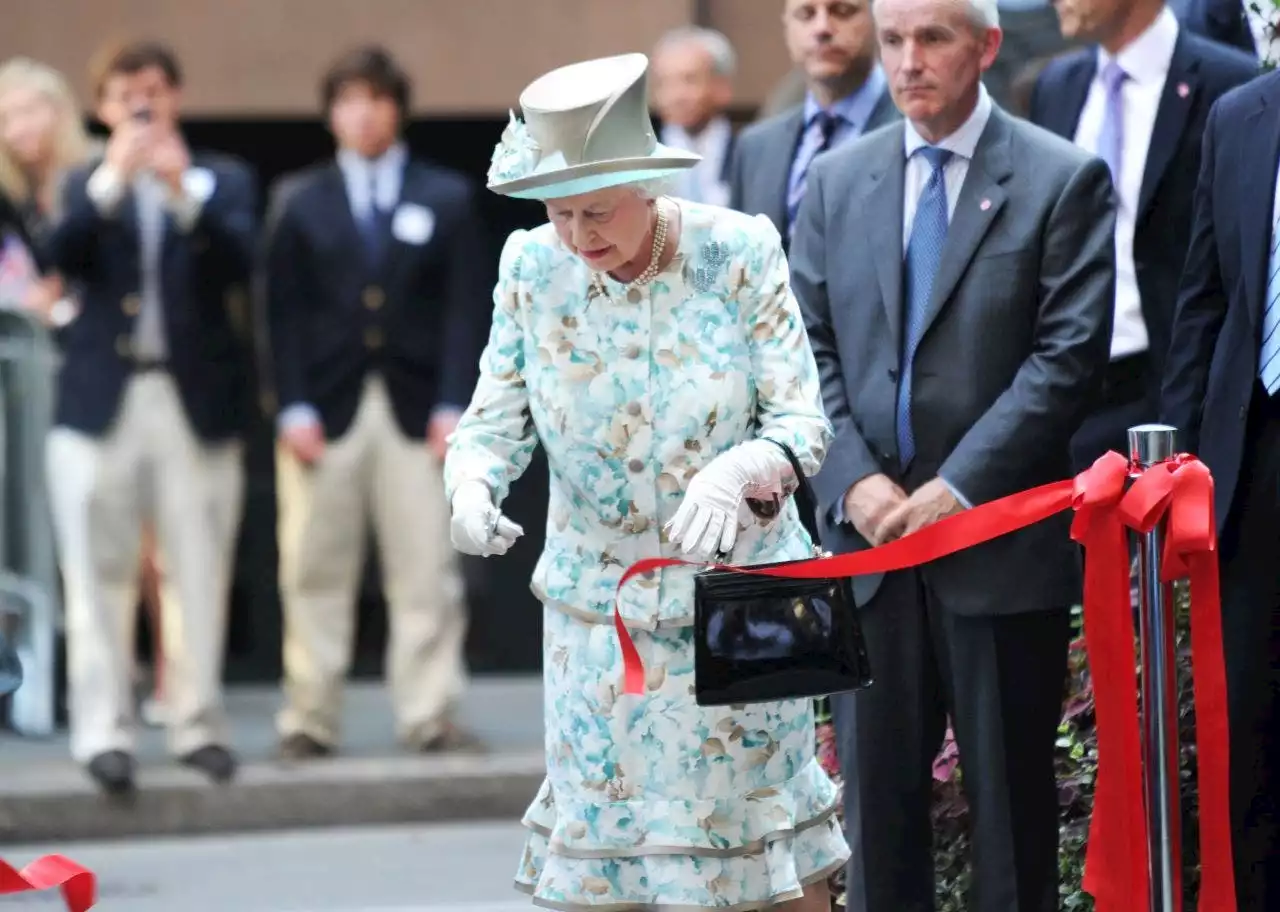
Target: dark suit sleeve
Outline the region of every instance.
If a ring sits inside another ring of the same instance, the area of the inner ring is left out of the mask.
[[[308,301],[302,271],[308,268],[308,259],[303,237],[299,228],[298,199],[296,195],[286,198],[283,189],[276,201],[279,207],[266,243],[264,295],[269,357],[279,409],[309,402],[305,379],[305,354],[302,349],[303,331],[301,319]]]
[[[826,281],[828,270],[826,259],[824,185],[825,169],[818,167],[809,173],[805,195],[798,213],[790,254],[793,288],[799,302],[818,370],[824,408],[834,431],[834,437],[821,471],[812,481],[821,513],[829,515],[842,503],[845,492],[857,482],[883,470],[853,420],[844,382],[844,374],[831,313]]]
[[[101,234],[106,222],[88,196],[87,187],[91,171],[85,167],[68,175],[62,187],[61,205],[62,215],[49,234],[47,251],[51,263],[65,278],[85,280],[91,277],[96,265]]]
[[[1048,70],[1040,72],[1033,84],[1031,92],[1027,115],[1027,119],[1032,123],[1043,126],[1045,113],[1044,107],[1046,94],[1050,91],[1045,84],[1048,77]]]
[[[1115,201],[1110,174],[1101,160],[1093,159],[1080,168],[1068,182],[1047,221],[1039,267],[1040,302],[1032,348],[1008,387],[958,443],[937,473],[975,505],[1010,493],[1008,479],[1019,477],[1023,466],[1059,459],[1083,416],[1082,407],[1108,359],[1114,307],[1115,273],[1114,247]]]
[[[459,216],[448,239],[450,247],[450,272],[446,315],[439,362],[442,366],[438,406],[464,410],[471,398],[478,375],[478,365],[488,332],[488,310],[484,305],[489,295],[482,265],[490,260],[487,239],[479,214],[476,195],[469,183],[458,199]]]
[[[1212,354],[1226,317],[1228,300],[1220,271],[1214,217],[1214,184],[1219,107],[1216,103],[1209,114],[1202,144],[1201,166],[1195,194],[1191,235],[1171,337],[1161,395],[1161,420],[1179,429],[1180,447],[1192,453],[1197,451],[1202,404],[1205,397]]]
[[[733,144],[729,166],[729,186],[730,192],[728,208],[739,211],[743,211],[744,192],[743,183],[743,171],[744,143],[745,135],[740,135]]]
[[[239,280],[246,280],[252,273],[256,256],[257,234],[257,182],[253,172],[248,166],[238,163],[219,168],[213,193],[204,204],[192,230],[192,236],[205,235],[208,239],[211,252],[222,261],[228,272]]]

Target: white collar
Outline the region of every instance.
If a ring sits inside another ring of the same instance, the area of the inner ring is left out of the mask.
[[[905,153],[908,160],[920,148],[932,145],[949,151],[968,160],[972,160],[978,143],[992,113],[993,103],[985,87],[980,84],[978,99],[974,109],[964,123],[950,135],[935,143],[929,143],[921,136],[909,120],[905,120]]]
[[[1148,28],[1113,56],[1099,46],[1097,50],[1098,60],[1097,75],[1098,79],[1107,65],[1113,58],[1129,78],[1139,83],[1163,83],[1170,68],[1179,32],[1179,26],[1175,14],[1165,6]]]

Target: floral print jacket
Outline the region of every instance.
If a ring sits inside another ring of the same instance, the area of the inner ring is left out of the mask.
[[[619,579],[626,568],[643,557],[678,556],[662,534],[692,477],[719,453],[759,435],[788,444],[809,476],[819,469],[832,433],[823,410],[816,366],[795,298],[778,232],[767,218],[681,201],[683,221],[676,258],[650,285],[630,288],[593,272],[558,240],[551,225],[512,233],[502,253],[490,334],[473,399],[451,440],[444,473],[448,496],[468,479],[486,482],[500,504],[513,481],[527,468],[536,443],[544,446],[550,470],[550,496],[544,548],[531,587],[539,597],[587,620],[605,620],[612,614]],[[692,569],[676,568],[628,582],[618,602],[624,622],[646,630],[692,622]],[[813,550],[790,497],[771,520],[748,514],[730,561],[745,564],[807,557]]]

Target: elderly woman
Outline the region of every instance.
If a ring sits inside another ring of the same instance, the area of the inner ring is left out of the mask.
[[[812,550],[789,495],[795,486],[781,442],[810,474],[818,470],[831,434],[821,403],[815,364],[790,285],[779,236],[769,220],[662,197],[663,180],[696,162],[697,157],[656,144],[648,112],[645,56],[628,55],[566,66],[533,82],[520,97],[527,123],[513,119],[494,156],[489,185],[496,193],[544,201],[550,224],[511,235],[502,254],[491,333],[473,400],[451,441],[445,468],[455,546],[467,554],[503,555],[523,532],[497,509],[541,442],[551,475],[546,543],[531,586],[544,605],[547,779],[524,818],[530,833],[516,883],[540,905],[556,909],[710,908],[827,910],[826,877],[843,864],[849,852],[834,819],[837,791],[815,759],[811,701],[700,708],[693,700],[692,570],[679,567],[616,589],[624,568],[642,557],[684,554],[748,563],[805,558]],[[645,694],[623,694],[623,663],[612,623],[616,593],[619,615],[632,632],[648,673]]]

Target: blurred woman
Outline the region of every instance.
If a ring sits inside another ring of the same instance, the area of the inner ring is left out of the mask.
[[[101,151],[86,130],[79,105],[69,83],[60,72],[40,62],[20,56],[0,64],[0,204],[0,213],[12,211],[17,218],[0,219],[0,307],[23,307],[39,315],[43,321],[56,328],[74,319],[76,309],[74,289],[67,289],[59,276],[45,272],[42,245],[60,215],[60,192],[63,176]],[[159,573],[150,534],[145,539],[142,567],[142,594],[157,652],[159,640]],[[149,706],[143,709],[149,723],[158,724],[157,711]],[[157,653],[155,692],[159,696],[159,662]]]

